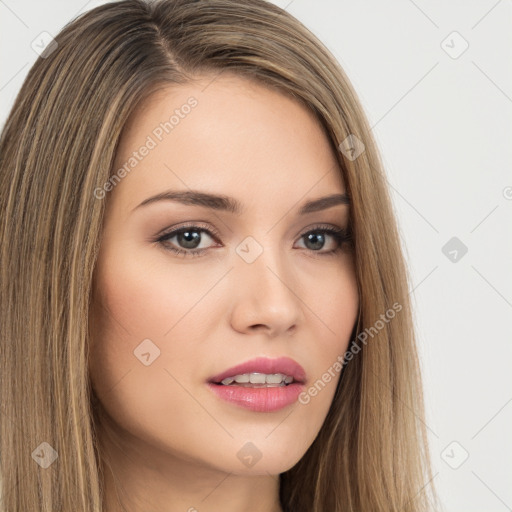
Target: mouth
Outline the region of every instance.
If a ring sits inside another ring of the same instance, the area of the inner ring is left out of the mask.
[[[304,384],[306,377],[304,369],[297,362],[290,358],[284,357],[273,359],[261,357],[238,365],[228,369],[217,375],[210,378],[208,382],[214,384],[222,386],[260,388],[271,387],[284,387],[294,384]]]
[[[255,372],[251,373],[247,373],[235,375],[231,377],[227,377],[219,382],[212,382],[215,384],[225,386],[250,387],[251,388],[276,387],[284,387],[296,382],[293,376],[279,373],[273,374],[269,374]]]
[[[277,412],[297,402],[298,397],[303,390],[306,379],[305,371],[296,361],[287,357],[272,359],[261,357],[238,365],[228,369],[208,380],[207,384],[217,397],[223,401],[235,406],[247,409],[253,412],[264,413]]]

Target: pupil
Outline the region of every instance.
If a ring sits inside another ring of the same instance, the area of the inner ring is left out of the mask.
[[[321,249],[324,243],[324,234],[316,235],[312,233],[307,236],[307,240],[311,242],[312,240],[314,248],[315,249]]]
[[[178,242],[188,249],[194,249],[199,245],[200,241],[200,235],[197,231],[190,230],[179,233],[178,236]],[[310,245],[312,249],[321,249],[325,242],[323,234],[318,234],[310,233],[307,237],[307,241]]]
[[[178,235],[178,242],[183,244],[185,248],[192,249],[196,248],[199,244],[200,240],[200,234],[196,231],[184,231]]]

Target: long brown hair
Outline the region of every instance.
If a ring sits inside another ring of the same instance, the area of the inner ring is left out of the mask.
[[[185,83],[206,72],[213,77],[227,70],[279,90],[307,106],[319,119],[339,160],[344,184],[351,199],[350,218],[360,299],[360,314],[351,347],[359,349],[343,370],[330,411],[315,441],[295,466],[280,476],[280,497],[283,510],[297,512],[425,511],[434,495],[423,412],[422,388],[408,293],[408,278],[380,156],[356,94],[340,66],[319,40],[289,13],[263,0],[156,0],[126,0],[100,6],[68,23],[30,70],[6,122],[0,139],[1,283],[1,382],[0,447],[3,509],[10,512],[43,511],[102,512],[103,484],[88,370],[88,314],[93,272],[98,252],[105,204],[95,193],[112,176],[114,158],[124,124],[139,103],[160,87]],[[397,303],[401,307],[394,317],[376,329],[375,323]],[[346,142],[356,140],[363,151],[355,158]]]

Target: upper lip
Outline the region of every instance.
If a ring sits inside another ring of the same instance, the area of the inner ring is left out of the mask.
[[[306,378],[306,373],[302,366],[292,359],[288,357],[281,357],[272,359],[264,357],[259,357],[229,368],[222,372],[210,378],[208,382],[219,383],[225,378],[247,373],[254,373],[275,374],[279,373],[293,377],[294,381],[300,383],[304,383]]]

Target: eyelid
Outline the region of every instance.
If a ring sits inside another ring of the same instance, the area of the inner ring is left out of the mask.
[[[341,251],[348,244],[352,245],[352,234],[350,226],[343,228],[329,224],[322,223],[318,224],[312,224],[302,230],[298,237],[298,241],[302,240],[306,235],[316,232],[323,232],[335,239],[337,247],[329,251],[321,251],[308,250],[306,247],[306,252],[311,252],[313,257],[325,257],[334,255]],[[173,238],[188,228],[194,231],[204,232],[213,239],[221,243],[219,239],[220,235],[216,229],[207,224],[200,221],[189,221],[182,224],[168,228],[159,233],[153,242],[165,245],[169,241],[164,238]],[[173,247],[172,244],[165,248],[183,258],[196,256],[201,256],[210,251],[215,246],[198,249],[185,249],[178,247]]]
[[[175,226],[165,228],[156,234],[153,241],[158,241],[165,236],[183,229],[192,228],[200,228],[209,233],[218,239],[222,237],[219,231],[209,224],[201,221],[190,221]],[[322,223],[313,223],[302,230],[298,237],[302,237],[312,231],[327,230],[333,230],[343,234],[350,235],[350,228],[342,228],[330,224]]]
[[[220,233],[213,227],[210,224],[204,223],[201,221],[195,221],[191,222],[186,222],[182,224],[179,224],[170,228],[166,228],[159,232],[155,237],[156,241],[158,241],[165,236],[180,230],[190,228],[199,228],[210,233],[217,239],[221,237]]]

